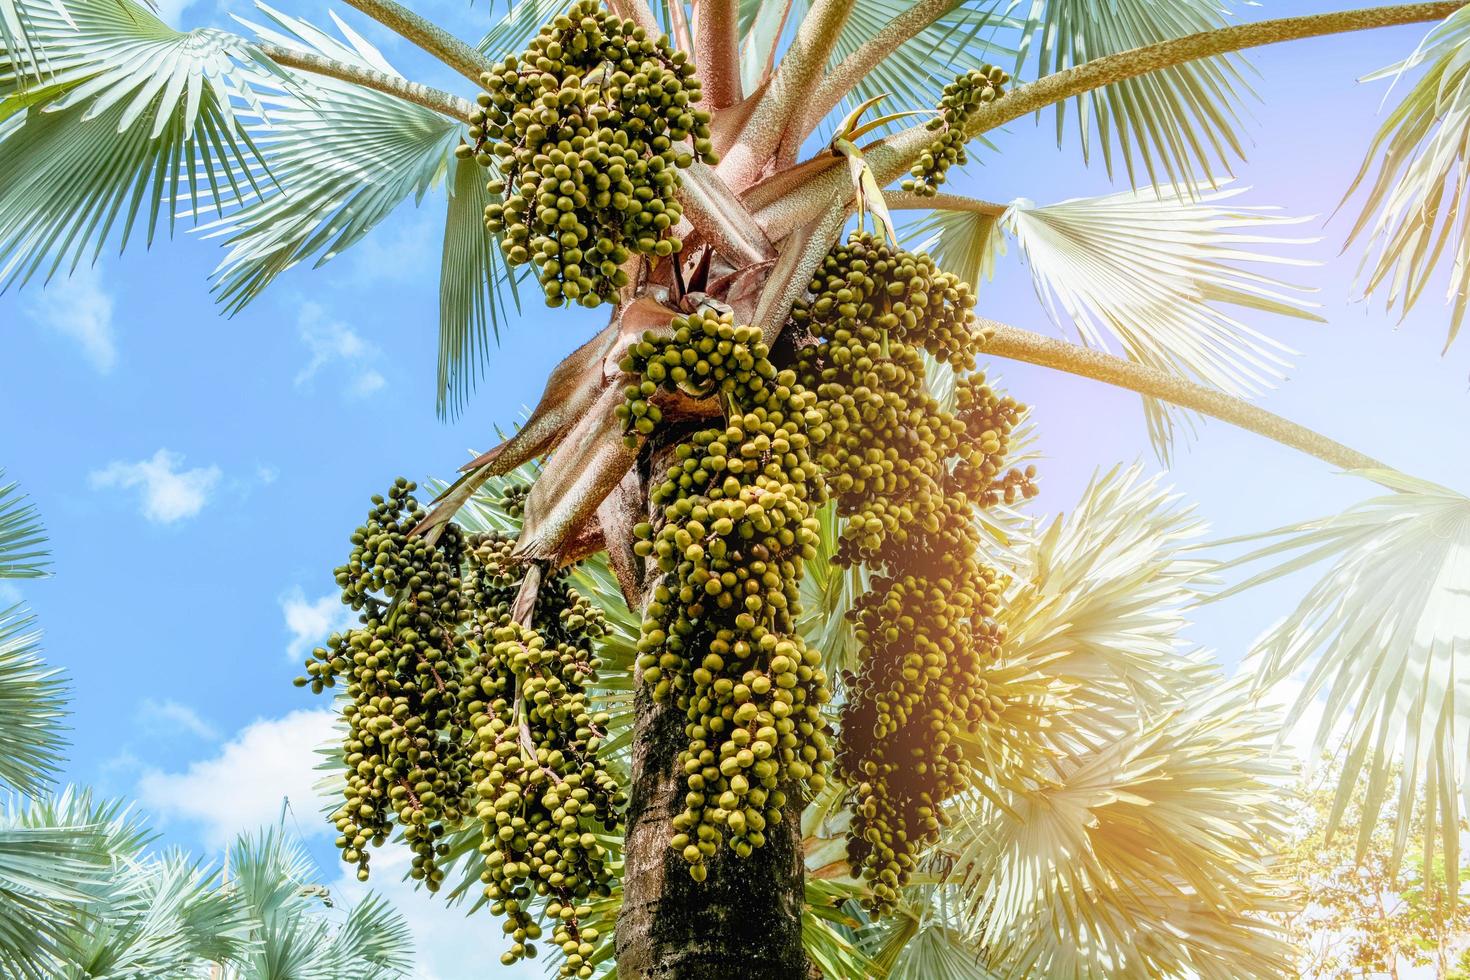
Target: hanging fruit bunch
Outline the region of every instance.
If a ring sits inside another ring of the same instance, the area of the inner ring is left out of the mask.
[[[733,324],[732,315],[708,309],[673,320],[671,336],[646,335],[630,350],[622,368],[640,380],[627,390],[630,434],[647,413],[635,410],[660,386],[719,400],[726,413],[725,423],[700,430],[674,447],[672,464],[650,495],[656,521],[637,526],[637,554],[652,560],[661,575],[645,612],[639,645],[641,680],[656,701],[672,701],[685,714],[687,743],[677,757],[686,779],[685,811],[675,817],[672,847],[684,858],[695,881],[707,877],[706,861],[725,843],[742,858],[765,844],[767,829],[783,820],[789,792],[820,789],[832,753],[821,708],[830,698],[819,655],[794,632],[802,564],[814,556],[818,530],[814,514],[824,490],[809,450],[824,433],[814,394],[799,387],[795,372],[775,369],[758,328]]]
[[[651,38],[637,24],[603,11],[595,0],[582,0],[544,27],[522,55],[511,55],[481,77],[487,92],[479,95],[467,144],[459,149],[502,175],[489,183],[490,193],[504,200],[486,207],[486,229],[498,236],[509,264],[535,263],[549,306],[573,301],[589,307],[612,299],[629,278],[623,266],[633,254],[662,258],[680,250],[682,242],[672,234],[683,213],[676,196],[681,181],[679,173],[699,159],[714,164],[708,113],[695,107],[702,93],[692,64],[662,36]]]
[[[936,268],[927,255],[908,253],[860,232],[831,252],[810,284],[810,297],[793,309],[792,321],[818,342],[800,349],[797,366],[800,383],[814,394],[831,432],[817,457],[845,523],[836,561],[845,567],[865,565],[872,574],[871,585],[849,614],[864,657],[861,671],[847,679],[838,773],[855,791],[855,813],[848,846],[849,862],[871,885],[870,907],[877,912],[892,910],[924,847],[934,840],[944,820],[943,801],[966,785],[957,737],[998,716],[983,675],[999,654],[1004,635],[994,619],[1004,585],[998,572],[981,561],[974,509],[1000,497],[1035,494],[1030,474],[1001,474],[1010,435],[1024,409],[986,388],[983,376],[961,376],[957,413],[941,410],[928,388],[922,350],[960,372],[970,371],[985,337],[973,327],[974,295],[963,281]]]
[[[963,165],[968,163],[966,126],[978,107],[1000,98],[1010,77],[1003,69],[990,65],[982,65],[976,69],[960,74],[944,88],[938,107],[939,115],[927,123],[928,129],[941,131],[911,168],[911,179],[904,179],[901,188],[925,197],[934,197],[946,179],[948,169],[955,164]]]
[[[343,679],[345,802],[333,816],[344,860],[357,865],[359,880],[368,879],[368,845],[381,846],[397,828],[414,853],[410,875],[434,891],[445,877],[437,864],[450,851],[443,837],[474,819],[480,823],[486,897],[513,942],[502,963],[535,955],[543,919],[552,922],[552,941],[562,951],[561,977],[588,977],[596,929],[578,927],[589,900],[609,895],[616,868],[599,836],[617,832],[624,792],[598,755],[607,719],[587,699],[601,664],[593,649],[604,632],[603,616],[567,583],[566,571],[533,583],[535,606],[518,621],[511,613],[531,571],[510,561],[514,540],[496,535],[468,536],[451,522],[434,538],[414,533],[427,515],[413,496],[415,485],[399,478],[352,536],[352,553],[335,574],[345,602],[359,613],[359,624],[314,651],[298,684],[319,693]],[[524,499],[524,490],[511,489],[502,507],[513,509]]]

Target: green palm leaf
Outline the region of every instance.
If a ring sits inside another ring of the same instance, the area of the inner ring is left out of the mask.
[[[45,548],[46,540],[42,523],[35,507],[20,493],[18,483],[0,483],[0,578],[36,578],[44,575],[49,553]],[[4,477],[4,471],[0,469],[0,482]]]
[[[1304,220],[1269,214],[1269,209],[1222,204],[1242,191],[1209,191],[1204,184],[1153,188],[1038,207],[1025,199],[1012,203],[1001,224],[1015,235],[1030,265],[1036,286],[1054,320],[1072,323],[1085,344],[1106,348],[1111,337],[1130,359],[1194,379],[1242,398],[1257,394],[1285,377],[1290,349],[1241,321],[1236,310],[1266,312],[1319,321],[1302,295],[1309,291],[1240,264],[1300,267],[1312,263],[1279,255],[1275,248],[1311,242],[1274,234],[1278,229]],[[1175,426],[1161,403],[1145,398],[1150,437],[1161,458],[1167,460]]]
[[[1079,95],[1073,100],[1084,159],[1089,161],[1095,139],[1110,177],[1115,171],[1115,146],[1131,183],[1182,182],[1209,178],[1219,162],[1227,169],[1232,158],[1244,155],[1234,129],[1239,123],[1237,87],[1250,94],[1241,72],[1246,63],[1237,56],[1220,56],[1175,66]],[[1221,5],[1211,0],[1033,0],[1015,74],[1021,75],[1033,44],[1037,50],[1039,75],[1051,74],[1096,58],[1179,37],[1226,26]],[[1067,102],[1056,105],[1057,143],[1064,142]]]
[[[282,272],[316,255],[318,267],[355,243],[411,196],[417,203],[447,176],[461,127],[455,121],[424,108],[387,95],[333,79],[313,76],[309,82],[295,77],[279,93],[262,97],[269,121],[256,129],[255,138],[266,160],[274,187],[265,184],[243,208],[200,229],[208,237],[222,237],[228,252],[214,274],[218,300],[233,314],[251,301]],[[396,72],[375,48],[337,21],[346,39],[341,42],[303,22],[261,4],[257,5],[276,27],[246,23],[262,40],[395,76]]]
[[[40,794],[62,765],[65,740],[61,720],[66,715],[67,689],[61,670],[47,666],[38,654],[40,634],[33,617],[18,606],[0,612],[0,782],[24,794]]]
[[[177,217],[209,206],[218,210],[242,198],[238,174],[249,174],[257,160],[231,103],[257,104],[249,76],[273,68],[246,40],[214,29],[176,32],[134,0],[68,0],[63,8],[38,0],[15,0],[25,8],[26,37],[31,46],[0,48],[0,168],[7,176],[0,193],[0,283],[23,283],[40,270],[49,278],[65,264],[71,271],[89,254],[93,261],[113,234],[125,247],[139,219],[146,219],[149,243],[166,217],[170,231]],[[37,72],[42,80],[25,84]]]
[[[1345,199],[1362,185],[1377,161],[1377,171],[1348,241],[1367,235],[1369,250],[1362,264],[1368,271],[1363,293],[1384,290],[1386,306],[1406,315],[1423,293],[1448,248],[1453,264],[1445,299],[1452,307],[1445,349],[1454,341],[1463,320],[1470,291],[1470,238],[1464,225],[1470,186],[1466,179],[1466,144],[1470,128],[1470,11],[1459,9],[1431,32],[1408,59],[1367,78],[1399,77],[1423,66],[1426,71],[1382,124]]]
[[[1394,863],[1402,858],[1421,786],[1428,800],[1422,809],[1427,867],[1438,843],[1451,865],[1457,864],[1465,762],[1470,746],[1470,499],[1439,486],[1387,470],[1358,471],[1393,492],[1362,502],[1337,515],[1220,543],[1265,542],[1229,563],[1238,567],[1270,560],[1271,566],[1219,595],[1219,599],[1322,562],[1330,562],[1325,575],[1260,643],[1259,682],[1265,685],[1307,669],[1301,692],[1291,710],[1292,723],[1319,697],[1326,700],[1315,748],[1336,744],[1344,759],[1329,831],[1334,831],[1356,786],[1366,784],[1359,844],[1365,845],[1399,769]]]
[[[485,230],[484,211],[493,198],[487,190],[487,171],[472,160],[456,160],[450,189],[441,263],[438,378],[437,397],[440,416],[458,414],[488,360],[491,333],[498,343],[500,318],[506,313],[498,287],[502,280],[507,283],[518,312],[519,298],[516,285],[521,273],[511,274],[504,264],[498,238]]]

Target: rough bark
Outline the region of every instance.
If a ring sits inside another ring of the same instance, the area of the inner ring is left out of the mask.
[[[726,847],[707,860],[707,881],[694,882],[682,857],[670,848],[674,817],[684,809],[684,776],[676,757],[686,741],[683,716],[672,702],[656,704],[641,682],[636,693],[632,772],[624,844],[623,905],[615,933],[619,976],[631,980],[799,980],[809,974],[800,925],[804,901],[804,871],[799,826],[799,807],[792,803],[780,825],[767,827],[767,843],[743,860]],[[674,432],[653,459],[650,472],[661,473],[680,433]],[[652,576],[639,582],[645,603],[653,584]]]

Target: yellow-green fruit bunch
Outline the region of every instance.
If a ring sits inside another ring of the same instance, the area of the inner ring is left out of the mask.
[[[973,328],[974,295],[965,283],[936,267],[930,257],[893,248],[870,235],[855,233],[848,242],[833,249],[810,283],[811,298],[793,308],[792,319],[821,343],[802,348],[796,363],[802,385],[816,393],[830,433],[817,458],[846,521],[837,557],[845,566],[877,561],[890,536],[899,547],[920,527],[938,531],[943,500],[938,484],[965,437],[964,423],[941,409],[926,389],[923,350],[961,370],[971,368],[983,337]]]
[[[469,668],[461,696],[476,741],[470,764],[475,797],[474,814],[482,822],[485,894],[513,945],[500,958],[506,966],[535,955],[545,920],[550,920],[553,945],[561,951],[560,977],[589,977],[598,930],[579,921],[588,914],[587,902],[610,895],[613,877],[612,856],[599,837],[615,832],[625,799],[619,784],[597,757],[609,715],[595,711],[586,693],[601,664],[592,646],[606,632],[602,614],[559,575],[541,585],[530,625],[514,622],[509,614],[521,577],[509,563],[512,540],[487,534],[472,539],[470,589],[478,598],[470,632],[480,653]]]
[[[764,845],[768,828],[782,820],[788,796],[803,785],[819,790],[832,753],[820,707],[830,698],[819,657],[794,633],[802,565],[815,554],[818,528],[814,513],[824,493],[809,450],[822,425],[814,394],[798,386],[795,372],[776,370],[757,328],[735,325],[730,315],[707,310],[674,321],[672,337],[644,336],[623,363],[647,384],[721,395],[727,412],[725,426],[703,429],[675,448],[671,465],[650,496],[656,521],[637,526],[637,553],[656,562],[661,574],[642,625],[637,668],[656,701],[672,700],[685,713],[688,742],[677,758],[686,776],[685,810],[675,818],[671,846],[684,857],[696,881],[707,877],[706,861],[725,843],[741,858]],[[641,385],[629,393],[630,403],[646,396]]]
[[[582,0],[543,28],[523,54],[509,56],[481,77],[487,92],[479,95],[466,145],[459,151],[497,169],[504,178],[490,181],[489,191],[504,200],[486,207],[486,228],[498,236],[509,264],[535,263],[549,306],[571,300],[591,307],[608,300],[629,280],[621,266],[634,254],[664,257],[680,250],[680,240],[670,234],[683,213],[676,197],[681,171],[698,159],[714,163],[707,111],[697,109],[701,87],[684,52],[674,52],[666,37],[649,38],[641,27],[603,11],[595,0]]]
[[[832,431],[819,458],[845,524],[836,559],[842,566],[865,565],[872,573],[871,585],[849,614],[864,655],[861,672],[847,678],[839,772],[854,789],[855,815],[849,842],[849,861],[871,885],[870,907],[879,912],[892,908],[925,846],[933,840],[944,818],[942,802],[965,785],[957,737],[997,714],[983,676],[999,653],[1002,638],[994,620],[1002,587],[996,572],[979,561],[974,509],[985,497],[1020,408],[991,394],[980,379],[961,378],[960,412],[943,411],[927,390],[922,350],[962,371],[971,369],[984,337],[973,325],[971,290],[924,257],[898,250],[862,233],[832,251],[810,284],[811,297],[793,310],[793,320],[817,342],[802,349],[797,360],[803,384],[814,390]],[[983,420],[990,426],[977,434],[970,426]]]
[[[1001,68],[984,64],[978,68],[959,75],[944,88],[938,107],[939,116],[926,123],[930,130],[942,131],[926,149],[911,169],[911,179],[904,180],[901,185],[903,190],[932,197],[946,180],[948,169],[955,164],[963,165],[968,162],[965,128],[978,107],[994,101],[1004,94],[1004,86],[1010,76]]]
[[[983,372],[959,378],[956,387],[956,416],[965,424],[967,437],[961,447],[962,458],[954,467],[952,482],[963,490],[978,507],[987,508],[1003,504],[1009,506],[1034,497],[1040,492],[1035,482],[1037,474],[1035,465],[1006,469],[1004,464],[1011,454],[1011,438],[1027,409],[1009,396],[1001,396],[988,386]]]
[[[458,708],[462,672],[453,635],[469,615],[461,594],[459,574],[463,541],[457,527],[449,526],[434,545],[409,534],[426,514],[412,495],[416,486],[400,477],[385,496],[375,496],[367,521],[352,534],[349,562],[335,570],[344,602],[359,612],[359,627],[331,637],[327,647],[314,650],[298,683],[319,693],[343,677],[347,695],[341,712],[348,726],[342,749],[347,778],[344,803],[333,816],[344,861],[357,865],[360,880],[368,877],[368,845],[381,846],[396,822],[414,853],[411,875],[435,891],[444,876],[436,862],[448,850],[440,841],[446,827],[460,820],[467,793],[468,762]]]

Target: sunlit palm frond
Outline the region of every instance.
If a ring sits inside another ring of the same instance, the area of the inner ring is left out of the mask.
[[[868,924],[860,934],[861,948],[871,957],[875,974],[889,980],[1000,980],[1000,976],[987,966],[983,952],[970,938],[964,896],[955,885],[925,883],[908,887],[895,914]]]
[[[1259,681],[1265,685],[1307,670],[1289,721],[1293,724],[1318,699],[1325,701],[1315,749],[1334,744],[1343,761],[1331,823],[1333,830],[1355,788],[1367,784],[1362,820],[1363,835],[1370,834],[1399,767],[1394,862],[1402,856],[1420,790],[1428,799],[1422,809],[1427,863],[1438,844],[1452,864],[1457,860],[1466,761],[1470,746],[1470,531],[1470,497],[1388,470],[1357,471],[1393,492],[1363,501],[1337,515],[1220,543],[1258,542],[1259,547],[1229,562],[1236,567],[1271,561],[1267,568],[1219,595],[1219,599],[1326,561],[1327,574],[1310,589],[1291,614],[1261,640]]]
[[[241,209],[200,229],[205,236],[222,238],[228,252],[215,272],[216,296],[229,312],[239,311],[285,270],[315,256],[317,267],[354,244],[407,199],[419,200],[447,177],[461,129],[457,121],[397,98],[333,79],[313,76],[262,98],[269,119],[253,132],[270,171],[260,182],[260,191]],[[375,48],[333,17],[346,40],[338,40],[300,20],[258,4],[273,26],[242,21],[265,41],[395,76],[399,75]]]
[[[1465,222],[1470,213],[1467,142],[1470,138],[1470,10],[1461,8],[1432,30],[1406,60],[1367,77],[1399,79],[1418,68],[1426,69],[1380,127],[1345,200],[1376,170],[1361,212],[1349,235],[1349,242],[1366,235],[1370,251],[1363,259],[1365,295],[1382,290],[1387,308],[1406,315],[1420,297],[1447,252],[1452,264],[1445,300],[1452,305],[1445,349],[1454,341],[1463,320],[1470,291],[1470,239]]]
[[[1253,396],[1283,379],[1291,350],[1238,318],[1237,311],[1256,311],[1320,321],[1302,294],[1309,291],[1240,265],[1246,263],[1298,267],[1313,263],[1279,254],[1280,247],[1306,244],[1312,240],[1280,236],[1279,229],[1304,220],[1269,213],[1271,209],[1224,204],[1243,190],[1213,191],[1198,184],[1145,189],[1042,206],[1023,200],[1014,202],[1001,222],[1015,236],[1030,264],[1036,289],[1058,325],[1072,324],[1085,344],[1106,348],[1110,336],[1130,359],[1204,383],[1240,397]],[[1151,441],[1166,461],[1174,427],[1161,403],[1145,398]]]
[[[1291,947],[1258,916],[1273,909],[1278,901],[1270,870],[1272,847],[1285,829],[1287,815],[1279,790],[1288,770],[1270,752],[1280,721],[1254,709],[1237,689],[1220,698],[1200,700],[1140,724],[1133,732],[1058,756],[1033,790],[1010,794],[1003,809],[981,795],[969,798],[944,842],[970,898],[970,938],[985,950],[991,967],[1006,976],[1043,976],[1059,978],[1193,976],[1220,978],[1282,975],[1291,961]]]
[[[1077,699],[1103,697],[1124,707],[1128,717],[1169,707],[1199,690],[1201,680],[1214,677],[1214,667],[1186,651],[1184,610],[1208,595],[1214,563],[1186,550],[1204,534],[1205,525],[1178,495],[1134,464],[1095,475],[1070,513],[1054,519],[1023,554],[1023,562],[999,616],[1006,628],[1005,663],[1030,663],[1042,672],[1077,688]],[[1118,717],[1111,703],[1108,714]]]
[[[39,794],[62,765],[65,742],[63,721],[68,692],[62,671],[47,666],[38,653],[41,633],[32,617],[20,605],[0,612],[0,784],[25,794]]]
[[[1087,92],[1073,100],[1084,160],[1090,160],[1094,139],[1100,148],[1109,176],[1115,172],[1115,146],[1131,184],[1176,182],[1209,177],[1217,168],[1244,154],[1234,130],[1239,124],[1239,96],[1252,93],[1243,76],[1244,62],[1237,54],[1189,62]],[[1176,0],[1167,4],[1145,0],[1033,0],[1015,74],[1025,78],[1029,50],[1036,47],[1039,75],[1051,74],[1096,58],[1174,38],[1227,26],[1222,6],[1213,0]],[[1058,144],[1065,140],[1067,102],[1055,106]]]
[[[78,933],[96,926],[95,918],[126,863],[135,860],[150,837],[118,803],[95,803],[89,794],[68,789],[53,797],[11,799],[0,810],[0,975],[25,980],[56,980],[66,963],[74,962],[74,948]]]
[[[162,221],[171,232],[176,218],[204,208],[222,209],[250,190],[241,177],[259,163],[233,104],[259,109],[251,79],[274,70],[253,45],[238,36],[210,28],[179,33],[134,0],[68,0],[62,9],[45,0],[17,0],[26,7],[26,47],[0,49],[0,122],[12,116],[24,123],[6,126],[0,144],[0,253],[0,284],[23,283],[38,271],[49,277],[64,266],[71,271],[84,259],[94,260],[113,235],[125,247],[140,219],[146,219],[146,239],[151,243]],[[42,79],[27,83],[37,70]]]
[[[996,215],[975,212],[935,210],[903,231],[922,241],[917,250],[928,252],[942,268],[978,288],[982,281],[993,279],[996,260],[1006,254],[1006,239]]]
[[[0,578],[34,578],[43,576],[48,562],[44,529],[37,510],[20,492],[18,483],[4,483],[4,471],[0,469]]]

